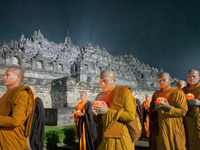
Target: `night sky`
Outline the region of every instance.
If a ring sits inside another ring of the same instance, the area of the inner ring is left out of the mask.
[[[6,42],[20,38],[22,33],[28,38],[36,31],[40,30],[47,39],[56,43],[63,43],[69,31],[73,44],[83,47],[88,40],[94,45],[98,44],[101,48],[105,47],[111,55],[116,55],[132,54],[142,62],[158,68],[162,68],[174,77],[186,80],[187,71],[194,68],[200,71],[200,1],[190,0],[161,0],[163,1],[157,0],[0,0],[0,45]]]

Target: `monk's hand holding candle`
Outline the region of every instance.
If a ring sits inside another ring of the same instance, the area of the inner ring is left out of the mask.
[[[200,106],[200,100],[196,99],[191,99],[187,102],[189,102],[189,105],[194,106]]]
[[[194,106],[200,106],[200,101],[197,99],[195,99],[195,95],[191,93],[187,93],[186,96],[187,99],[189,103],[189,105]]]
[[[164,110],[165,111],[169,111],[171,107],[168,102],[167,99],[164,103],[160,103],[160,109]]]
[[[81,117],[84,116],[84,113],[83,113],[80,111],[81,112],[77,111],[77,117]]]
[[[93,107],[94,111],[98,114],[106,114],[108,112],[108,108],[106,103],[102,101],[104,105],[93,105]]]
[[[161,110],[160,109],[165,111],[169,111],[171,107],[168,102],[166,98],[162,97],[160,97],[156,99],[155,103],[155,107],[157,110]]]

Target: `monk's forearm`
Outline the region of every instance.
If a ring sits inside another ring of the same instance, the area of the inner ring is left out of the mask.
[[[171,107],[168,113],[169,113],[170,116],[178,117],[182,117],[185,116],[188,110],[188,107],[186,98],[184,94],[185,93],[180,92],[178,93],[176,93],[174,97],[174,105],[172,106]]]
[[[135,113],[133,112],[123,111],[120,117],[119,116],[119,121],[124,122],[130,121],[134,120],[135,116]]]
[[[10,128],[19,126],[21,122],[10,116],[0,116],[0,127],[6,127]]]
[[[165,112],[172,116],[177,117],[181,117],[185,116],[187,112],[187,108],[177,108],[173,106],[172,105],[169,111],[170,112]]]

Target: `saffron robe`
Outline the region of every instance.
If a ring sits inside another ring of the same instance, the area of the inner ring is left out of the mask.
[[[171,87],[166,91],[159,90],[155,91],[152,98],[152,102],[150,104],[150,110],[149,114],[150,118],[150,138],[149,142],[150,146],[150,150],[185,150],[186,148],[185,146],[186,142],[183,121],[182,117],[185,116],[188,109],[187,104],[186,97],[183,91],[175,87]],[[168,102],[171,107],[169,111],[167,112],[163,110],[158,110],[158,112],[155,108],[155,101],[157,97],[162,97],[166,98]]]
[[[32,150],[43,150],[44,141],[45,121],[45,113],[43,104],[42,100],[38,97],[37,98],[34,94],[35,98],[35,107],[33,119],[32,123],[31,132],[29,137],[30,141],[30,146]]]
[[[96,125],[93,119],[92,105],[90,101],[85,100],[85,101],[79,103],[75,110],[74,111],[74,121],[76,124],[75,131],[78,138],[79,136],[79,142],[80,150],[92,150],[96,149],[96,145],[97,133]],[[80,117],[77,117],[77,110],[80,110],[83,114],[84,112],[84,116]]]
[[[134,144],[131,139],[128,129],[126,125],[127,122],[134,120],[136,111],[136,100],[133,96],[130,87],[126,86],[116,86],[104,99],[108,106],[108,113],[101,116],[102,122],[102,133],[103,135],[99,137],[102,137],[100,145],[98,146],[98,150],[134,150],[135,148]]]
[[[34,112],[34,103],[33,94],[30,88],[26,86],[19,86],[9,90],[4,94],[0,100],[0,150],[23,150],[25,146],[26,140],[26,138],[30,135],[31,127],[32,120]]]
[[[189,108],[185,118],[186,135],[187,139],[187,149],[190,150],[200,150],[200,107],[198,106],[188,106],[188,108]],[[194,87],[190,87],[188,86],[183,89],[183,90],[186,94],[189,93],[193,93],[195,95],[195,99],[196,99],[200,100],[200,82]]]
[[[143,126],[144,136],[147,138],[149,138],[150,133],[149,126],[150,121],[149,116],[149,112],[150,102],[152,101],[145,100],[142,105],[142,109],[143,119]],[[146,110],[145,108],[146,106]]]

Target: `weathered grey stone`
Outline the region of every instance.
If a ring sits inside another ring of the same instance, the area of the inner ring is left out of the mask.
[[[9,43],[4,43],[0,49],[0,75],[2,76],[7,68],[11,66],[19,66],[23,68],[25,72],[25,77],[23,83],[25,85],[34,85],[37,90],[37,95],[43,100],[45,108],[58,108],[75,107],[80,100],[79,96],[82,90],[88,92],[88,100],[94,101],[96,96],[101,90],[99,83],[99,75],[102,70],[107,69],[112,69],[115,71],[117,79],[117,84],[131,86],[138,96],[144,98],[145,93],[141,91],[151,92],[158,88],[157,76],[160,71],[159,70],[141,62],[137,58],[132,55],[116,56],[111,56],[105,48],[100,48],[98,45],[94,46],[90,42],[86,43],[81,49],[73,44],[69,36],[65,38],[64,43],[57,44],[46,40],[40,31],[35,31],[31,37],[32,38],[25,38],[23,34],[19,40],[13,40]],[[1,85],[0,95],[2,95],[7,89]],[[1,77],[0,82],[3,83]]]
[[[58,110],[56,109],[50,108],[46,108],[45,111],[45,125],[50,126],[57,126],[58,125],[57,120],[58,122]]]

